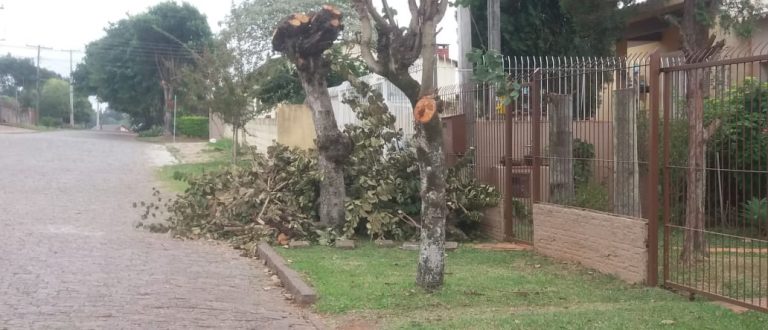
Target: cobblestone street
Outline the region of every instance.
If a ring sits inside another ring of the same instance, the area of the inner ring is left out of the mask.
[[[210,328],[233,329],[313,329],[312,315],[284,300],[279,289],[263,290],[271,284],[259,261],[243,258],[233,249],[204,242],[187,242],[170,239],[167,235],[152,234],[133,228],[139,216],[132,202],[149,199],[153,184],[152,145],[135,141],[132,136],[99,132],[73,131],[20,134],[0,134],[0,329],[169,329]]]

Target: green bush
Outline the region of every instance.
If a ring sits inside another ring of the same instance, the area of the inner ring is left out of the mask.
[[[164,131],[162,127],[158,126],[154,126],[146,130],[140,131],[138,134],[139,137],[157,137],[163,135]]]
[[[184,116],[177,119],[176,129],[178,134],[190,137],[195,137],[207,139],[209,135],[208,126],[208,118],[203,116]]]
[[[41,118],[40,118],[39,122],[41,126],[50,127],[60,127],[62,122],[58,119],[50,117],[43,117]]]
[[[743,205],[742,209],[743,217],[748,224],[754,228],[765,228],[765,223],[768,222],[768,199],[764,198],[760,199],[756,198],[752,198]]]

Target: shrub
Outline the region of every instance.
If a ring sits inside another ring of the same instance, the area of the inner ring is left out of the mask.
[[[575,185],[579,186],[587,183],[592,176],[592,161],[595,156],[595,149],[594,145],[588,142],[585,142],[578,138],[573,141],[573,156],[575,159],[573,173]]]
[[[50,127],[59,127],[61,126],[61,122],[59,119],[50,117],[44,117],[40,118],[39,122],[41,126]]]
[[[190,137],[194,137],[207,139],[209,135],[208,126],[208,118],[203,116],[185,116],[177,118],[176,130],[178,134]]]
[[[146,130],[140,131],[138,134],[139,137],[157,137],[163,135],[164,131],[163,127],[159,126],[154,126]]]
[[[768,199],[764,198],[760,199],[756,198],[751,199],[742,205],[742,215],[748,225],[749,225],[753,228],[765,228],[768,221]]]

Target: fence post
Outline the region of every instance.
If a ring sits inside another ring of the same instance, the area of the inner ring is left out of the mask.
[[[574,194],[573,163],[573,98],[572,94],[547,94],[548,103],[552,106],[548,114],[549,124],[549,152],[547,156],[549,157],[549,185],[550,196],[549,201],[558,204],[567,204],[573,200]]]
[[[659,159],[658,155],[659,147],[659,122],[660,88],[661,60],[659,51],[655,51],[650,57],[648,83],[650,87],[650,103],[649,112],[650,118],[648,152],[648,178],[646,194],[648,228],[647,247],[648,245],[647,286],[657,286],[658,282],[658,225],[659,203],[658,197],[659,175]]]
[[[614,106],[613,124],[614,182],[613,192],[614,198],[614,213],[635,217],[641,216],[639,169],[637,143],[637,117],[638,113],[635,88],[618,89],[613,92]]]
[[[531,124],[532,145],[531,150],[533,162],[531,172],[531,192],[532,202],[536,203],[541,201],[541,136],[540,132],[541,128],[541,113],[542,115],[541,91],[542,75],[540,69],[536,69],[533,74],[530,87],[531,93],[531,98],[530,102],[532,119]]]
[[[504,201],[504,221],[503,230],[505,240],[509,240],[515,237],[514,226],[514,218],[512,205],[514,200],[512,195],[513,187],[513,165],[512,167],[514,147],[513,146],[513,129],[512,125],[514,118],[513,111],[514,113],[513,104],[511,101],[505,108],[505,132],[504,136],[505,156],[504,168],[505,166],[504,183],[504,191],[503,195]]]

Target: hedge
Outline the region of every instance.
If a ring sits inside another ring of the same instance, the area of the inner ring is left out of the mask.
[[[177,118],[177,133],[181,135],[192,137],[196,137],[203,138],[207,139],[209,137],[208,122],[208,118],[203,116],[185,116]]]

